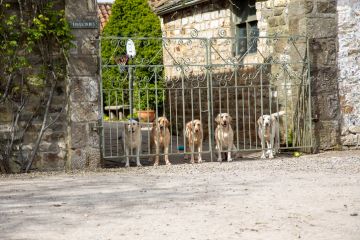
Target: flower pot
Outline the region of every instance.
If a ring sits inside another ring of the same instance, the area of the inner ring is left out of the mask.
[[[138,110],[137,113],[139,118],[141,122],[153,122],[155,118],[156,114],[155,116],[155,111],[153,110]]]

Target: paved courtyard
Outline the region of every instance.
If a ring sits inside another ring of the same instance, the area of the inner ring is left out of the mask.
[[[102,240],[109,239],[133,240],[138,239],[167,239],[172,240],[197,239],[201,240],[214,239],[275,239],[356,240],[360,239],[360,150],[347,152],[328,152],[315,155],[302,156],[298,158],[286,156],[272,160],[255,160],[245,159],[229,163],[182,164],[171,166],[150,167],[123,169],[104,169],[97,172],[55,173],[39,173],[24,175],[0,176],[0,239],[11,240],[27,239],[31,240],[72,239]]]

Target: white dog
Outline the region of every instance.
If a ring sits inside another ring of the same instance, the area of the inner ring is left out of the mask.
[[[136,162],[137,166],[142,166],[140,162],[141,138],[142,139],[141,133],[141,129],[140,125],[138,121],[131,119],[133,120],[129,120],[129,122],[125,124],[125,128],[123,132],[123,136],[122,136],[125,149],[126,158],[126,162],[125,167],[129,167],[129,155],[133,155],[135,152],[136,156]]]
[[[259,118],[257,122],[258,124],[258,136],[261,140],[262,152],[261,158],[266,158],[266,154],[270,158],[274,158],[274,154],[276,154],[279,149],[280,145],[279,132],[279,117],[285,114],[285,111],[279,111],[281,112],[274,113],[270,115],[264,115]],[[266,152],[265,142],[267,146],[267,150]]]
[[[186,125],[185,134],[187,141],[187,146],[190,148],[191,152],[191,161],[192,165],[195,161],[194,158],[194,154],[195,148],[197,148],[198,154],[198,163],[202,163],[202,157],[201,157],[203,138],[203,131],[202,124],[200,120],[195,120],[188,122]]]
[[[154,166],[158,166],[159,164],[159,158],[160,148],[164,148],[165,159],[166,165],[171,165],[168,155],[169,149],[170,139],[169,122],[167,118],[165,117],[160,117],[154,121],[153,124],[151,131],[151,149],[153,149],[153,145],[155,145],[156,151]]]
[[[231,155],[231,151],[235,149],[236,149],[233,143],[234,134],[231,125],[232,118],[231,117],[228,113],[222,113],[218,114],[215,120],[217,124],[217,126],[215,130],[215,135],[216,147],[218,151],[218,161],[220,162],[222,161],[221,152],[223,151],[227,151],[227,160],[228,162],[232,161]]]

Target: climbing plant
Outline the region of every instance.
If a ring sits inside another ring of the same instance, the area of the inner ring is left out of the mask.
[[[72,37],[69,26],[65,19],[64,10],[58,10],[63,8],[63,1],[32,0],[6,1],[0,0],[0,106],[4,106],[7,117],[1,120],[0,125],[4,127],[0,139],[0,171],[7,173],[11,171],[10,163],[11,159],[22,159],[20,165],[21,170],[26,172],[30,169],[37,152],[45,130],[55,123],[63,112],[65,108],[59,109],[56,113],[50,111],[52,100],[55,92],[63,83],[66,78],[66,64],[68,52],[71,46]],[[25,151],[22,147],[24,137],[31,128],[35,120],[41,124],[35,135],[35,140],[30,150]],[[34,105],[33,101],[38,101],[38,106],[34,109],[30,108]],[[20,156],[15,154],[15,150]]]

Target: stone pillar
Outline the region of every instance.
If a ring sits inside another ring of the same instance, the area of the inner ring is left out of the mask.
[[[309,38],[310,58],[311,67],[310,72],[311,76],[312,96],[312,115],[314,119],[314,150],[325,149],[330,149],[338,147],[340,143],[340,111],[337,76],[337,58],[336,54],[337,42],[337,33],[336,0],[293,0],[289,2],[289,9],[290,35],[296,34],[305,35]]]
[[[69,75],[67,92],[68,96],[68,148],[67,169],[78,169],[95,168],[100,166],[100,140],[98,127],[100,103],[99,84],[100,79],[98,69],[99,69],[98,56],[98,44],[95,39],[99,34],[99,28],[89,28],[88,25],[72,29],[72,33],[75,37],[73,42],[75,46],[71,51],[69,59],[68,73]],[[68,21],[73,22],[97,22],[96,4],[96,0],[82,0],[76,1],[66,0],[65,10]]]
[[[341,141],[344,148],[355,148],[360,146],[360,40],[360,1],[356,0],[337,0],[338,26],[338,61],[339,75],[338,73],[339,83],[340,100],[342,119],[342,134]]]

